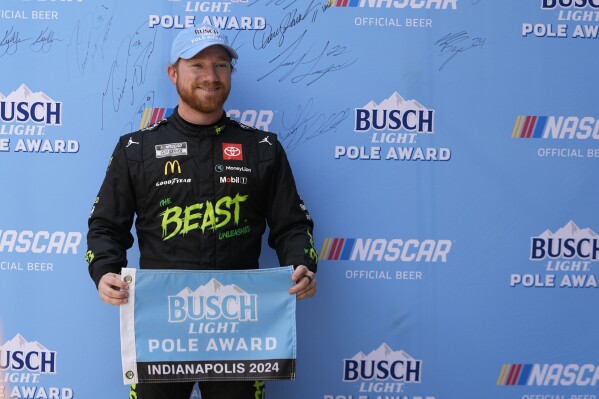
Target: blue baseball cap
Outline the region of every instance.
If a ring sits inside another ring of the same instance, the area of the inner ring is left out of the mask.
[[[185,29],[179,32],[172,44],[170,56],[170,61],[173,65],[179,58],[188,59],[193,57],[205,48],[215,45],[219,45],[225,48],[233,59],[237,59],[238,55],[234,49],[228,45],[228,40],[226,36],[220,33],[217,29],[210,25],[202,25]]]

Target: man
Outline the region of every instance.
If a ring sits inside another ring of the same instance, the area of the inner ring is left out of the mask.
[[[134,218],[140,251],[140,267],[150,269],[253,269],[258,267],[262,236],[268,223],[270,229],[268,244],[275,249],[281,265],[295,265],[292,279],[295,283],[288,291],[299,300],[313,296],[316,291],[315,273],[317,258],[312,239],[313,222],[297,192],[291,170],[284,151],[274,134],[253,129],[227,118],[223,106],[231,90],[232,59],[238,59],[236,51],[228,45],[227,38],[213,27],[205,25],[181,31],[172,44],[168,76],[177,89],[179,100],[173,115],[140,131],[120,137],[89,219],[87,260],[90,274],[97,286],[100,297],[105,303],[118,306],[127,302],[127,287],[118,276],[121,268],[127,266],[126,251],[133,243],[131,229]],[[262,384],[251,381],[236,382],[203,382],[199,384],[203,399],[255,399],[256,387],[263,392]],[[143,383],[133,388],[138,399],[188,399],[194,383]]]

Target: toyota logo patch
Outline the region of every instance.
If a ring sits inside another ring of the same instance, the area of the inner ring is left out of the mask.
[[[242,144],[222,143],[223,160],[236,160],[240,161],[243,160],[242,151]]]

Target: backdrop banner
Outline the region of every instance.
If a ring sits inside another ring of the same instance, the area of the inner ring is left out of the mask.
[[[211,271],[143,270],[128,268],[122,270],[122,279],[129,284],[129,302],[121,307],[121,344],[124,384],[143,382],[161,382],[295,379],[296,341],[295,296],[288,293],[293,267],[288,267],[257,270]]]
[[[87,223],[119,136],[146,128],[173,114],[180,98],[167,73],[172,42],[183,28],[208,23],[224,34],[239,56],[234,62],[230,95],[223,106],[228,118],[275,135],[285,150],[299,193],[315,224],[312,240],[319,255],[315,297],[296,302],[297,356],[295,380],[266,381],[259,391],[268,399],[599,399],[599,26],[599,0],[0,0],[0,399],[82,399],[129,398],[131,385],[123,384],[118,308],[102,302],[88,272]],[[245,332],[254,322],[227,319],[228,325],[205,319],[171,323],[166,312],[161,317],[185,333],[167,336],[162,327],[145,329],[158,346],[149,354],[190,355],[190,341],[225,367],[217,355],[245,353],[222,349],[219,345],[251,345],[246,336],[263,337],[262,348],[268,348],[267,336]],[[195,183],[182,183],[177,168],[164,175],[160,208],[187,207],[175,195],[184,185],[196,191]],[[232,170],[220,165],[218,185],[254,188],[250,170]],[[279,266],[278,254],[268,244],[268,227],[261,247],[260,269]],[[217,236],[233,246],[245,237],[237,228]],[[141,264],[137,241],[127,252],[128,268]],[[164,245],[174,249],[188,241],[191,235],[179,234]],[[166,291],[164,285],[152,294],[164,293],[162,307],[183,288]],[[201,382],[186,399],[201,399]],[[148,341],[127,350],[149,352]],[[266,349],[266,360],[284,356]],[[219,350],[206,351],[212,337]],[[259,319],[263,321],[263,302],[258,301]],[[248,181],[234,179],[247,172]],[[249,294],[257,292],[235,282]]]

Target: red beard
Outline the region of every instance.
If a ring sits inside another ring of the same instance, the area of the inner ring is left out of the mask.
[[[198,85],[194,83],[189,83],[184,85],[179,79],[176,84],[177,91],[181,100],[191,108],[202,113],[212,113],[221,109],[227,99],[230,92],[230,87],[227,87],[221,83],[215,83],[203,82]],[[211,88],[219,88],[221,89],[213,93],[203,91],[196,86]]]

